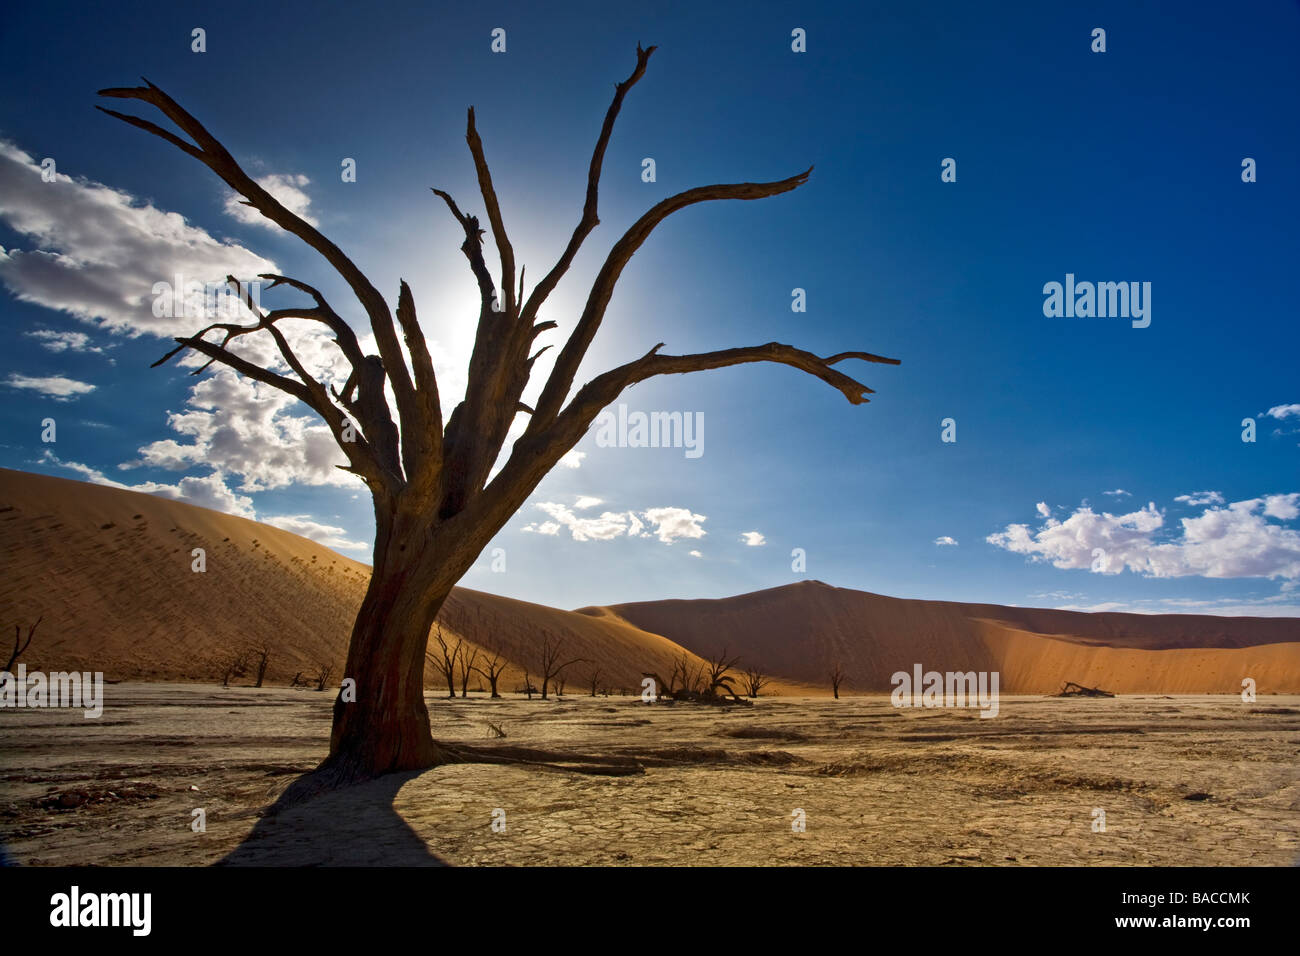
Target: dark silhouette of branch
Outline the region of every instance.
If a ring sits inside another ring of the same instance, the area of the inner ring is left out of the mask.
[[[35,631],[43,619],[43,614],[28,629],[26,640],[20,644],[21,636],[21,626],[15,623],[15,635],[14,648],[7,663],[2,670],[12,673],[14,666],[21,655],[25,653],[31,644]]]

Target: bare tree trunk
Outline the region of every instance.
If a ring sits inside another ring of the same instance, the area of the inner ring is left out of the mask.
[[[417,527],[400,536],[378,532],[374,571],[351,636],[342,687],[334,705],[330,755],[320,769],[333,771],[342,781],[367,779],[389,772],[427,768],[449,761],[448,754],[433,741],[424,693],[425,658],[430,630],[452,587],[448,566],[460,564],[452,555],[434,561],[434,542],[427,529]]]

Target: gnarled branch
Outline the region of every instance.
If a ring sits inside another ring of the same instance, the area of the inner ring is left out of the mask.
[[[498,250],[501,266],[501,287],[505,292],[504,313],[509,316],[514,316],[516,307],[514,278],[515,270],[514,251],[507,235],[481,140],[475,125],[475,115],[473,107],[469,107],[467,113],[467,127],[466,138],[475,166],[481,194],[484,200],[488,218]]]
[[[243,198],[246,203],[320,253],[349,285],[367,314],[379,348],[385,371],[393,388],[403,429],[418,429],[421,425],[415,402],[414,389],[397,337],[391,313],[383,297],[351,260],[331,241],[299,216],[289,210],[247,174],[224,146],[204,126],[163,91],[146,79],[144,87],[109,88],[98,91],[100,96],[136,100],[153,105],[190,137],[194,145],[150,122],[101,107],[103,112],[162,138],[204,163]]]
[[[719,184],[694,188],[667,198],[654,206],[631,226],[610,251],[592,286],[583,312],[558,357],[537,404],[537,413],[530,422],[530,429],[540,430],[558,415],[581,363],[587,352],[602,321],[615,286],[627,262],[648,237],[655,227],[674,212],[700,202],[731,199],[744,200],[760,199],[790,191],[805,183],[812,170],[779,181],[762,183]]]
[[[636,66],[627,79],[616,84],[614,97],[607,111],[589,166],[585,201],[581,218],[559,260],[534,289],[521,312],[530,322],[571,265],[585,239],[598,224],[598,191],[604,156],[618,115],[626,94],[644,75],[650,57],[656,49],[654,45],[644,49],[638,44]]]

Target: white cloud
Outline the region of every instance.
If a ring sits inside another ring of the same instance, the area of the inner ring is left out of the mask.
[[[603,499],[586,495],[579,495],[573,507],[578,510],[585,510],[603,503]]]
[[[550,502],[542,502],[535,505],[550,516],[553,523],[569,529],[572,537],[575,541],[610,540],[623,534],[628,527],[627,514],[605,511],[598,517],[579,517],[569,508],[563,504]],[[555,532],[542,531],[540,527],[533,527],[525,530],[534,530],[540,533],[558,533],[558,526]]]
[[[1115,497],[1127,497],[1131,496],[1131,493],[1123,489],[1118,488],[1113,490],[1103,492],[1103,495]]]
[[[692,550],[688,552],[689,556],[696,558],[702,558],[702,553],[697,550]]]
[[[307,213],[311,200],[303,188],[311,182],[304,174],[271,174],[257,179],[257,183],[288,209],[313,226],[318,226],[319,222]],[[239,195],[232,191],[226,198],[224,211],[241,222],[276,230],[281,228],[254,208],[245,204]]]
[[[750,531],[748,532],[742,532],[740,536],[741,540],[748,546],[753,547],[762,546],[766,544],[766,540],[763,534],[756,531]]]
[[[1273,406],[1262,415],[1279,420],[1285,419],[1289,417],[1300,417],[1300,404],[1289,404],[1283,405]]]
[[[1141,614],[1189,614],[1240,617],[1300,617],[1300,605],[1274,603],[1280,598],[1272,598],[1255,601],[1231,599],[1208,600],[1178,599],[1149,600],[1132,602],[1112,601],[1089,604],[1061,604],[1055,609],[1094,613],[1107,612],[1117,612]]]
[[[1221,505],[1225,503],[1225,497],[1217,491],[1204,491],[1174,497],[1174,501],[1187,504],[1190,506]]]
[[[1043,517],[1050,517],[1051,513],[1051,510],[1045,502],[1037,502],[1036,509],[1039,515]]]
[[[701,523],[707,520],[705,516],[692,513],[689,509],[668,507],[648,509],[643,513],[648,523],[652,526],[655,536],[662,542],[670,545],[678,538],[698,539],[706,535]]]
[[[101,353],[105,350],[100,347],[90,346],[90,336],[81,332],[59,331],[47,329],[39,329],[23,333],[27,337],[37,339],[43,347],[49,351],[57,353],[68,351],[96,353]]]
[[[1269,495],[1263,498],[1264,504],[1263,513],[1267,516],[1285,520],[1292,520],[1300,515],[1300,493],[1293,493],[1289,494]]]
[[[34,377],[12,372],[3,384],[11,388],[35,391],[59,401],[68,401],[95,390],[95,385],[78,381],[61,376]]]
[[[1210,506],[1199,515],[1181,519],[1179,530],[1165,528],[1164,516],[1153,504],[1124,515],[1098,514],[1083,505],[1063,522],[1048,518],[1036,531],[1023,524],[1013,524],[985,539],[994,545],[1064,569],[1092,568],[1095,549],[1101,549],[1099,571],[1118,575],[1126,568],[1147,577],[1168,578],[1190,576],[1217,578],[1264,577],[1293,581],[1300,577],[1300,533],[1268,518],[1289,519],[1300,513],[1300,492],[1238,501],[1221,508],[1200,494]]]
[[[655,537],[667,545],[680,538],[700,538],[707,534],[700,525],[706,518],[683,508],[654,508],[639,512],[635,511],[620,512],[606,511],[595,517],[579,517],[569,506],[555,502],[536,502],[534,506],[546,513],[551,521],[529,524],[520,529],[526,532],[555,536],[563,529],[568,529],[574,541],[605,541],[620,537]]]
[[[204,230],[188,224],[183,217],[140,202],[126,192],[89,180],[58,174],[53,182],[42,181],[40,164],[11,142],[0,141],[0,219],[33,243],[31,250],[0,249],[0,281],[20,300],[52,308],[131,336],[146,332],[162,336],[193,333],[202,321],[196,317],[153,316],[154,283],[174,283],[176,275],[202,283],[223,283],[228,273],[244,279],[278,270],[273,263],[236,244],[219,241]]]
[[[41,462],[63,468],[81,475],[88,481],[114,488],[153,494],[172,499],[184,500],[189,503],[230,514],[256,520],[256,514],[251,498],[236,494],[226,486],[223,476],[218,471],[203,477],[184,477],[175,485],[147,482],[131,485],[110,479],[101,471],[77,462],[64,462],[47,450],[41,458]]]
[[[261,517],[262,522],[282,529],[317,542],[327,547],[340,550],[367,551],[371,548],[369,543],[347,540],[345,529],[317,522],[308,515],[284,515]]]
[[[581,467],[582,462],[588,453],[572,450],[561,457],[558,463],[560,466],[571,469],[577,469]]]
[[[941,536],[935,539],[934,544],[938,546],[958,546],[958,541],[950,536]]]
[[[191,442],[163,439],[141,447],[139,460],[122,463],[121,468],[149,466],[181,471],[199,465],[211,466],[222,472],[241,476],[240,490],[250,492],[279,488],[293,484],[355,486],[361,479],[336,467],[347,462],[327,426],[313,416],[299,417],[291,413],[298,404],[294,398],[270,386],[243,378],[227,369],[221,369],[192,387],[186,411],[168,414],[168,426]]]

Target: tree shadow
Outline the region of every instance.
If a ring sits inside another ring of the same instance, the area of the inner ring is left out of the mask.
[[[296,779],[268,809],[242,843],[214,865],[221,866],[440,866],[450,865],[431,852],[427,845],[395,810],[394,799],[403,785],[427,770],[389,774],[369,782],[338,788],[323,787],[318,773],[312,772]]]

